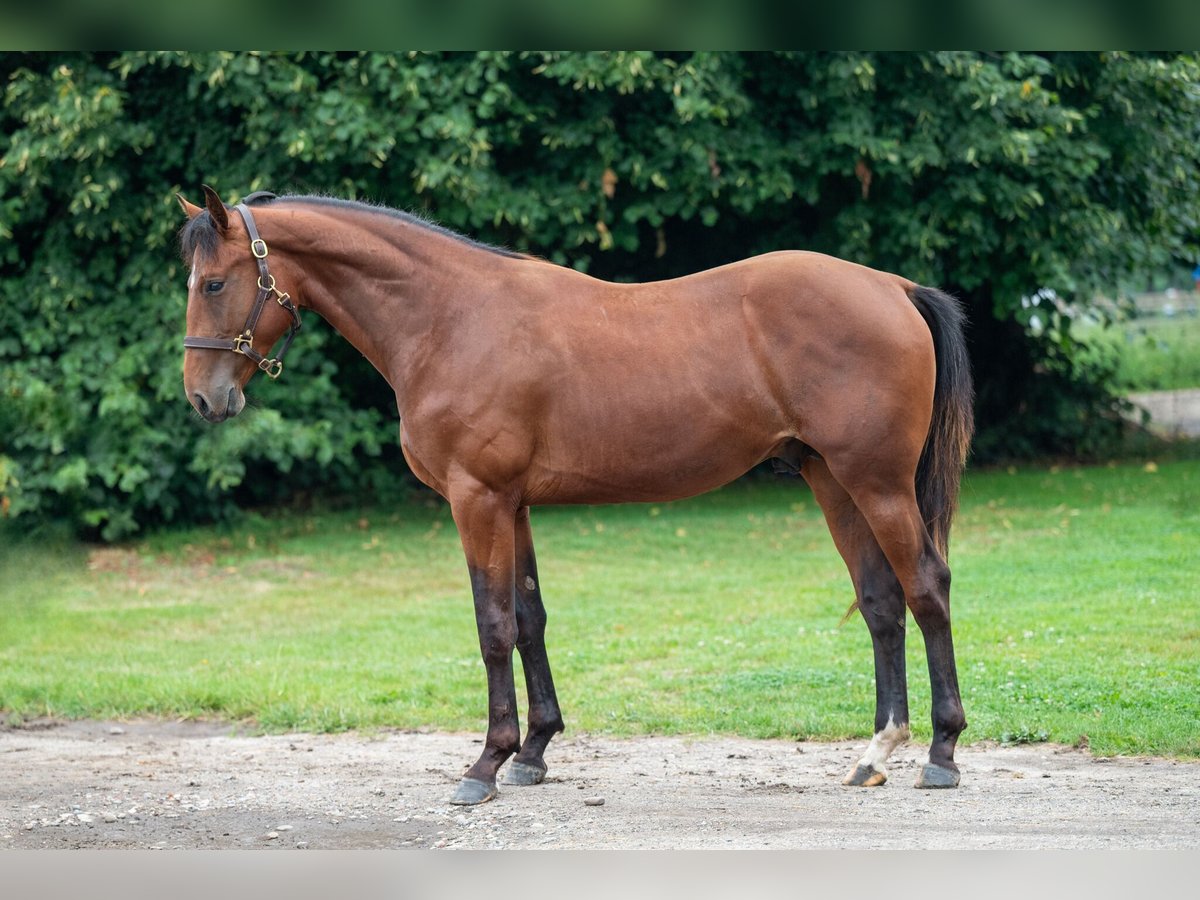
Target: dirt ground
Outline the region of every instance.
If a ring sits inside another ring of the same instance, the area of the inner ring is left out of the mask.
[[[888,784],[874,789],[845,789],[838,782],[865,744],[698,738],[559,736],[549,751],[550,774],[542,786],[502,789],[496,801],[466,809],[447,804],[457,778],[479,749],[476,735],[428,733],[244,736],[223,725],[159,722],[36,722],[0,729],[0,849],[20,848],[705,848],[1200,848],[1200,763],[1143,758],[1096,758],[1081,750],[1045,744],[1009,747],[979,744],[959,748],[962,787],[945,792],[912,789],[924,748],[904,746],[893,757]]]

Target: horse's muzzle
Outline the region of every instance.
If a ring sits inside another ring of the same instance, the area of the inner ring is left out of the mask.
[[[194,407],[205,420],[214,423],[219,423],[238,414],[245,406],[244,394],[235,386],[231,386],[226,395],[218,400],[210,398],[205,392],[197,390],[193,392],[190,398]]]

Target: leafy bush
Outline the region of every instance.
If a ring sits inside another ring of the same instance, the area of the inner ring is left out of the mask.
[[[1077,361],[1067,325],[1060,340],[1033,335],[1021,318],[1020,298],[1046,285],[1072,300],[1195,253],[1200,64],[1195,54],[754,53],[137,53],[0,54],[4,99],[0,151],[0,504],[8,516],[64,519],[111,540],[154,522],[222,516],[236,503],[275,500],[301,490],[380,490],[400,472],[391,393],[351,347],[309,321],[280,384],[252,383],[257,412],[214,430],[198,422],[179,390],[185,271],[175,254],[175,190],[194,195],[201,181],[216,185],[230,202],[254,190],[322,192],[417,209],[456,229],[610,278],[641,279],[678,275],[770,249],[797,247],[829,252],[956,291],[970,307],[984,451],[991,454],[1087,451],[1110,421],[1113,402],[1102,373]]]

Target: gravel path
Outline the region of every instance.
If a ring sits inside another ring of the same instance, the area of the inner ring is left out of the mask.
[[[912,790],[924,748],[905,747],[895,753],[889,783],[877,789],[843,789],[838,780],[862,751],[861,743],[802,743],[721,738],[643,738],[559,737],[550,748],[550,778],[538,788],[503,788],[498,800],[472,809],[446,803],[457,777],[478,751],[477,736],[434,733],[240,736],[223,725],[161,722],[44,722],[0,730],[0,849],[15,848],[539,848],[977,848],[1200,848],[1200,763],[1138,758],[1095,758],[1080,750],[1045,744],[1006,748],[982,744],[959,748],[963,785],[955,791]]]

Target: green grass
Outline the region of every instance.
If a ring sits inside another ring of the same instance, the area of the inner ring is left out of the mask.
[[[117,550],[19,540],[0,555],[0,707],[11,715],[225,717],[268,729],[333,729],[387,726],[483,730],[485,694],[465,570],[454,527],[444,505],[419,503],[388,511],[249,519],[234,529],[162,534]],[[550,620],[549,647],[568,727],[614,734],[734,732],[748,736],[865,737],[872,729],[874,696],[870,641],[860,618],[838,625],[851,597],[849,581],[811,497],[801,481],[756,481],[680,504],[534,510],[534,528]],[[1089,741],[1094,752],[1200,755],[1200,578],[1200,461],[1110,467],[973,473],[967,481],[953,545],[955,631],[960,677],[970,726],[963,739]],[[916,738],[928,739],[929,690],[919,630],[910,625],[908,669]]]
[[[1080,335],[1093,347],[1093,352],[1116,362],[1116,384],[1118,388],[1129,391],[1167,390],[1200,387],[1200,317],[1193,312],[1169,317],[1156,316],[1134,319],[1105,328],[1095,325],[1081,324]]]

